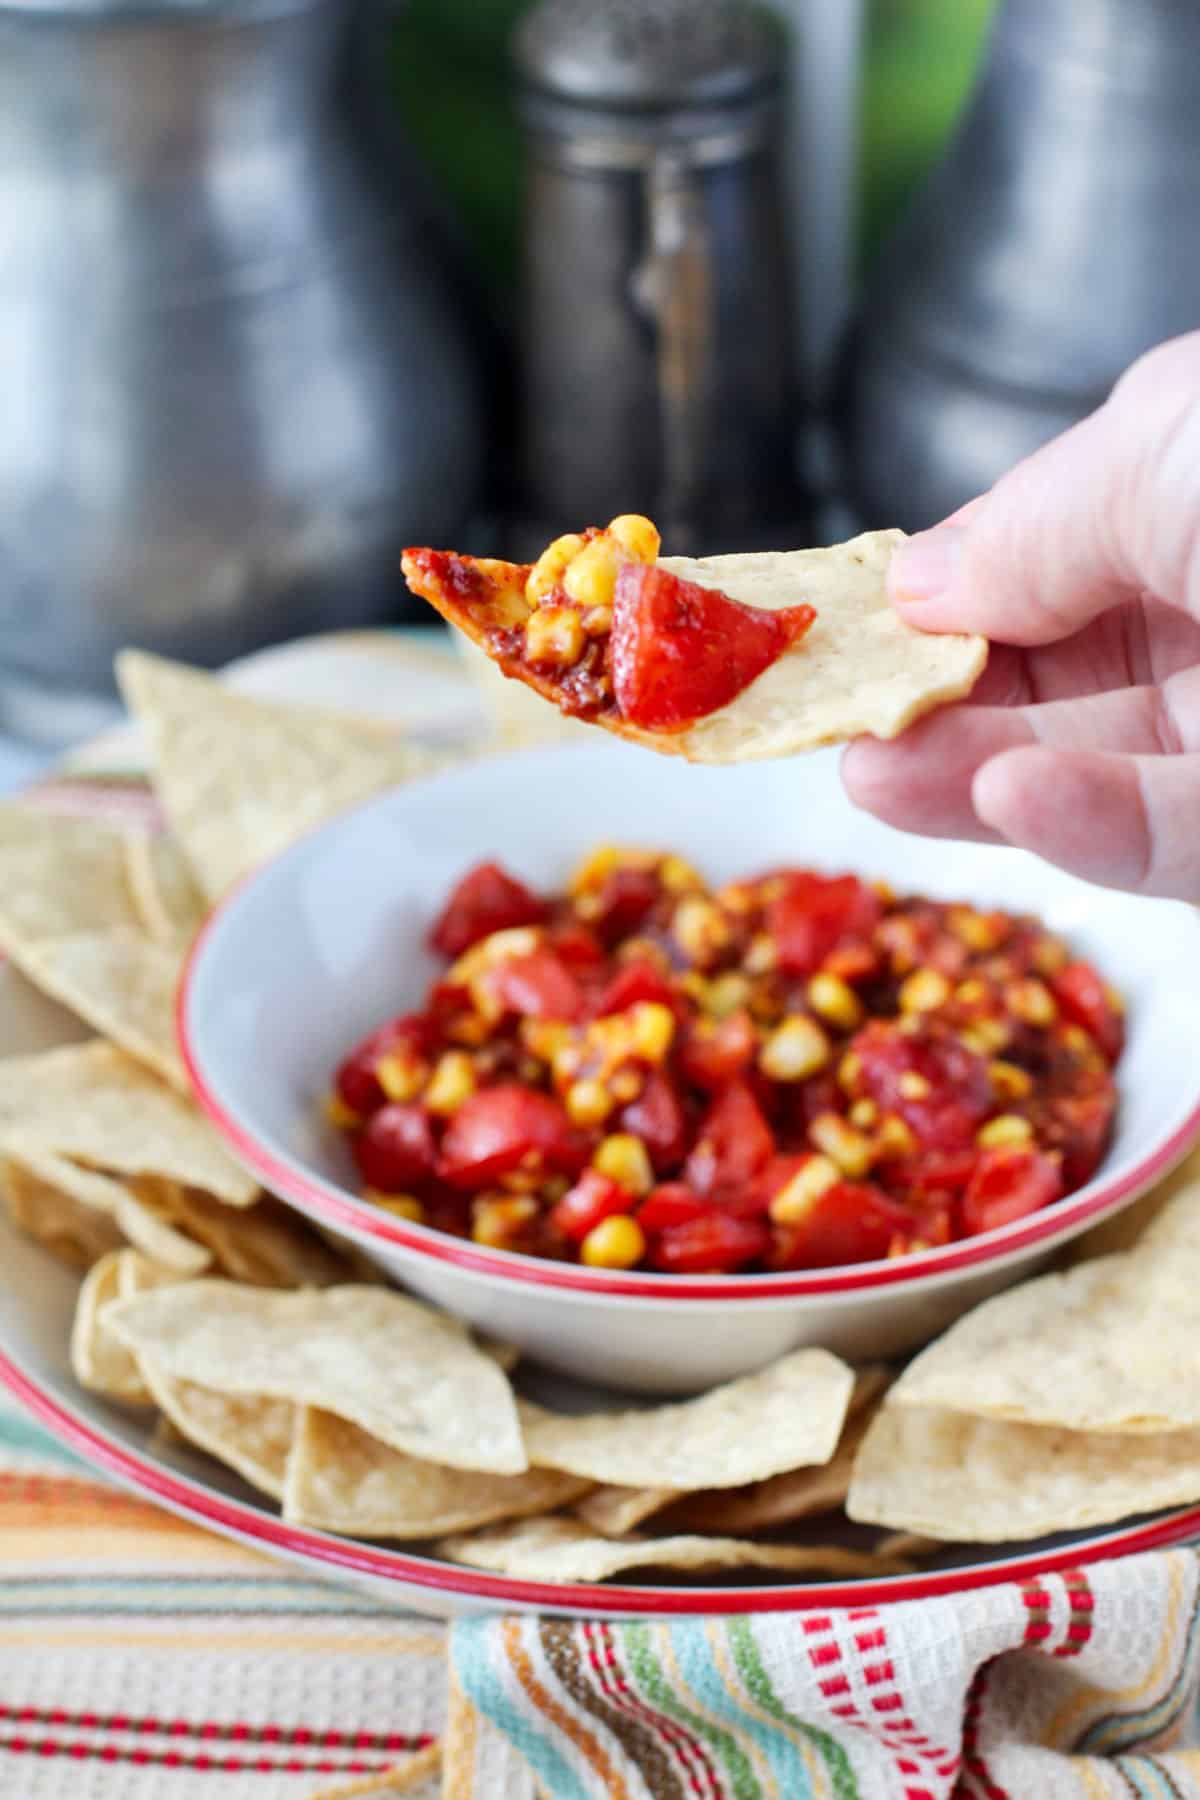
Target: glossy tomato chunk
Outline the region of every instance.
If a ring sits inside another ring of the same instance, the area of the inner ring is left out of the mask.
[[[699,1218],[712,1210],[711,1203],[703,1199],[682,1183],[664,1183],[653,1190],[640,1205],[636,1216],[647,1236],[655,1236],[667,1229]]]
[[[662,890],[657,875],[651,870],[627,866],[614,869],[604,878],[598,888],[580,899],[586,900],[588,923],[604,944],[611,947],[639,928],[660,898]]]
[[[353,1151],[360,1174],[368,1187],[387,1194],[401,1194],[422,1186],[435,1172],[437,1153],[428,1116],[420,1105],[389,1103],[374,1112],[354,1142]]]
[[[973,1143],[977,1129],[995,1104],[986,1059],[967,1047],[953,1033],[931,1024],[917,1035],[905,1035],[894,1023],[874,1019],[851,1040],[850,1050],[859,1059],[855,1091],[875,1101],[882,1111],[899,1114],[924,1149],[947,1153],[965,1149]]]
[[[822,1268],[886,1258],[895,1245],[905,1242],[915,1231],[915,1216],[875,1183],[847,1181],[836,1182],[812,1200],[801,1216],[776,1225],[771,1260],[772,1268]]]
[[[770,1246],[771,1233],[761,1220],[737,1218],[723,1211],[713,1210],[702,1216],[664,1228],[652,1244],[649,1260],[655,1269],[682,1274],[723,1273],[734,1271],[763,1256]]]
[[[681,1098],[668,1077],[653,1069],[646,1076],[639,1096],[623,1108],[619,1116],[621,1130],[635,1135],[643,1141],[656,1172],[671,1170],[681,1162],[688,1146],[689,1132],[687,1115]]]
[[[385,1104],[386,1096],[375,1075],[375,1066],[383,1055],[406,1044],[418,1055],[429,1054],[435,1046],[437,1035],[435,1023],[421,1014],[407,1014],[391,1020],[364,1039],[340,1064],[335,1076],[335,1091],[344,1104],[362,1118]]]
[[[458,957],[474,944],[498,930],[543,923],[548,915],[547,904],[520,882],[510,876],[496,862],[484,862],[469,871],[456,885],[430,933],[430,946],[448,958]]]
[[[604,1017],[626,1010],[638,1003],[649,1002],[666,1005],[675,1010],[679,1007],[679,996],[662,971],[649,959],[639,958],[623,965],[601,991],[592,1009],[595,1017]]]
[[[570,1241],[580,1244],[594,1227],[607,1217],[630,1212],[635,1204],[634,1196],[625,1188],[596,1169],[589,1168],[584,1170],[576,1183],[553,1208],[550,1215],[553,1225]]]
[[[696,1086],[711,1092],[717,1091],[749,1070],[757,1055],[759,1044],[753,1022],[747,1012],[739,1009],[715,1025],[709,1018],[696,1019],[686,1034],[680,1052],[680,1068],[685,1077]]]
[[[1111,1065],[1119,1059],[1124,1045],[1124,1020],[1113,1004],[1106,986],[1092,965],[1081,960],[1068,965],[1053,979],[1053,992],[1060,1008],[1067,1018],[1087,1031]]]
[[[579,1017],[583,1007],[583,996],[578,981],[558,955],[547,946],[540,946],[527,954],[506,959],[487,972],[482,979],[497,1003],[506,1010],[519,1016],[569,1022]]]
[[[536,1168],[574,1175],[586,1162],[586,1146],[556,1099],[512,1081],[476,1092],[453,1114],[442,1141],[440,1171],[453,1186],[479,1187],[522,1166],[527,1156]]]
[[[773,1134],[748,1084],[733,1081],[720,1093],[700,1122],[695,1143],[684,1167],[684,1180],[699,1195],[723,1199],[745,1196],[775,1149]]]
[[[815,973],[837,947],[869,937],[879,919],[882,905],[873,890],[853,876],[827,877],[807,872],[795,872],[781,878],[787,883],[784,892],[767,906],[766,929],[775,942],[779,966],[786,975],[805,976]]]
[[[1063,1191],[1062,1171],[1057,1160],[1036,1150],[1018,1147],[1005,1147],[982,1151],[961,1203],[963,1229],[969,1235],[993,1229],[1027,1216],[1059,1198]]]

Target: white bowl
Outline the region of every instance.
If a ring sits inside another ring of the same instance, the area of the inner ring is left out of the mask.
[[[693,1392],[754,1368],[797,1345],[819,1343],[854,1358],[896,1355],[925,1340],[979,1300],[1039,1268],[1059,1245],[1136,1197],[1169,1169],[1200,1135],[1200,1066],[1193,1051],[1200,1008],[1200,915],[1183,904],[1134,898],[1095,888],[1015,851],[907,837],[854,810],[845,799],[832,752],[786,762],[704,770],[633,747],[603,742],[491,758],[386,794],[315,832],[250,878],[214,913],[194,949],[179,998],[180,1041],[201,1102],[238,1156],[263,1182],[315,1221],[353,1239],[384,1271],[418,1293],[572,1376],[648,1392]],[[423,945],[426,929],[454,880],[475,861],[494,856],[531,883],[552,888],[587,849],[606,841],[677,850],[718,881],[784,862],[884,877],[900,890],[1036,912],[1100,967],[1129,1000],[1129,1044],[1118,1072],[1121,1103],[1113,1146],[1097,1178],[1063,1202],[1008,1227],[899,1260],[798,1273],[687,1277],[601,1271],[490,1250],[388,1215],[359,1201],[347,1149],[320,1112],[334,1068],[352,1044],[384,1018],[417,1002],[437,967]]]

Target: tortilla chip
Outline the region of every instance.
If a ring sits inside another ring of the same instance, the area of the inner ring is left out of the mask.
[[[574,1513],[593,1530],[606,1537],[623,1538],[645,1520],[681,1498],[680,1491],[674,1488],[605,1485],[596,1488],[582,1498],[574,1507]]]
[[[552,1516],[504,1525],[472,1534],[452,1536],[438,1543],[436,1552],[450,1560],[528,1580],[598,1582],[629,1569],[668,1569],[699,1572],[751,1567],[835,1577],[878,1576],[908,1572],[910,1565],[898,1559],[881,1559],[873,1553],[831,1546],[766,1544],[721,1537],[685,1536],[616,1540],[592,1535],[574,1519]]]
[[[139,651],[127,650],[117,658],[117,673],[126,702],[147,732],[153,757],[155,788],[203,893],[214,902],[239,878],[295,841],[302,833],[370,796],[439,765],[441,759],[401,743],[393,733],[355,718],[303,705],[266,703],[232,691],[208,674]]]
[[[1200,1152],[1194,1152],[1152,1190],[1083,1234],[1066,1247],[1066,1260],[1070,1263],[1082,1262],[1130,1249],[1147,1240],[1190,1242],[1200,1249]],[[1161,1217],[1161,1230],[1156,1228]]]
[[[181,1277],[196,1276],[207,1268],[212,1260],[206,1249],[175,1228],[126,1184],[98,1171],[83,1167],[13,1133],[5,1136],[2,1149],[12,1165],[21,1167],[45,1188],[67,1196],[80,1207],[108,1217],[123,1241]]]
[[[156,942],[173,949],[183,949],[191,944],[207,912],[206,901],[177,842],[168,832],[127,831],[123,840],[126,880],[133,909],[145,933]]]
[[[515,1475],[472,1472],[419,1460],[389,1447],[343,1419],[311,1407],[301,1407],[298,1413],[284,1496],[284,1516],[286,1520],[349,1535],[408,1540],[428,1538],[452,1531],[464,1531],[503,1519],[543,1514],[578,1498],[589,1486],[581,1479],[537,1468]]]
[[[973,1418],[961,1413],[887,1405],[878,1413],[861,1448],[846,1509],[851,1518],[950,1541],[999,1543],[1116,1522],[1130,1515],[1200,1500],[1200,1431],[1179,1431],[1142,1436],[1085,1432]]]
[[[143,1179],[137,1183],[137,1193],[151,1203],[157,1194],[165,1215],[210,1252],[219,1272],[237,1281],[274,1288],[325,1287],[349,1280],[346,1264],[303,1220],[274,1199],[265,1196],[248,1209],[233,1209],[201,1190],[159,1180]]]
[[[282,1293],[209,1278],[108,1306],[104,1320],[139,1357],[150,1359],[167,1374],[224,1393],[274,1398],[322,1408],[357,1424],[384,1443],[418,1457],[460,1468],[519,1473],[527,1467],[510,1386],[496,1363],[473,1345],[464,1325],[392,1290],[354,1285]]]
[[[891,739],[925,712],[968,694],[985,665],[988,647],[983,637],[921,633],[903,622],[887,599],[884,576],[893,550],[904,534],[894,530],[869,533],[830,548],[715,556],[702,559],[663,557],[657,566],[749,605],[770,610],[809,601],[818,614],[808,633],[729,703],[678,734],[645,731],[610,713],[593,722],[643,746],[701,763],[719,764],[778,758],[868,733]],[[441,594],[406,565],[411,586],[453,623],[486,648],[487,622],[471,614],[460,593]],[[554,678],[523,670],[519,678],[552,700],[558,699]]]
[[[98,1314],[109,1301],[128,1294],[143,1292],[179,1279],[177,1275],[129,1248],[109,1252],[92,1267],[79,1290],[70,1343],[71,1364],[77,1379],[84,1388],[130,1403],[151,1404],[151,1396],[131,1352],[105,1327]]]
[[[0,805],[0,945],[10,953],[28,943],[92,930],[136,929],[138,923],[127,888],[122,834],[93,820],[49,812],[16,803]]]
[[[484,650],[460,630],[450,636],[475,685],[495,735],[495,748],[507,750],[521,749],[584,737],[588,729],[583,721],[563,714],[556,707],[546,705],[542,697],[520,680],[506,678]]]
[[[947,1409],[979,1416],[1086,1431],[1154,1433],[1200,1426],[1200,1256],[1169,1243],[1105,1258],[1037,1278],[990,1299],[958,1321],[909,1365],[890,1392],[889,1406]]]
[[[802,1349],[785,1356],[765,1369],[713,1389],[695,1399],[637,1410],[567,1416],[554,1414],[527,1402],[522,1404],[522,1428],[531,1465],[555,1468],[607,1484],[692,1490],[701,1487],[734,1487],[787,1469],[828,1462],[836,1448],[854,1382],[853,1372],[835,1357],[821,1349]]]
[[[229,1395],[168,1375],[151,1357],[140,1357],[139,1366],[151,1397],[181,1436],[236,1471],[253,1486],[277,1500],[282,1497],[296,1409],[287,1401],[244,1395]]]
[[[233,1206],[249,1206],[260,1192],[256,1183],[231,1157],[212,1128],[194,1105],[167,1087],[127,1053],[98,1039],[28,1056],[0,1059],[0,1141],[19,1131],[22,1140],[122,1175],[157,1175],[202,1188]]]
[[[191,1095],[190,1083],[176,1044],[175,998],[182,967],[181,955],[149,941],[142,933],[122,928],[99,932],[83,932],[10,947],[13,959],[33,984],[66,1007],[87,1024],[138,1059],[182,1093]]]
[[[72,1268],[89,1269],[102,1255],[121,1248],[126,1239],[112,1214],[81,1202],[51,1181],[44,1180],[17,1158],[7,1155],[3,1161],[3,1190],[6,1206],[13,1223],[31,1238]]]

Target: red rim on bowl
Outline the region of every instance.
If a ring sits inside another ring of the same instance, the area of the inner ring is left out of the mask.
[[[1069,1570],[1101,1560],[1178,1545],[1200,1536],[1200,1507],[1194,1507],[1053,1549],[961,1568],[849,1582],[762,1587],[672,1588],[523,1581],[291,1525],[256,1506],[221,1494],[124,1445],[46,1390],[7,1355],[0,1351],[0,1382],[59,1440],[122,1485],[200,1525],[228,1536],[249,1540],[266,1551],[323,1565],[330,1570],[408,1585],[441,1595],[459,1595],[495,1606],[571,1609],[594,1615],[633,1614],[663,1616],[790,1611],[835,1606],[877,1606],[950,1594]]]
[[[211,912],[189,950],[177,996],[176,1021],[180,1051],[198,1102],[242,1163],[276,1194],[319,1216],[329,1227],[360,1234],[477,1273],[554,1289],[662,1300],[719,1300],[813,1296],[885,1287],[910,1280],[954,1273],[1053,1238],[1066,1227],[1091,1221],[1169,1172],[1200,1136],[1200,1101],[1170,1137],[1120,1176],[1100,1177],[1069,1198],[1027,1218],[956,1243],[893,1259],[799,1273],[714,1276],[608,1272],[474,1245],[437,1230],[384,1213],[316,1175],[280,1157],[235,1118],[211,1087],[195,1053],[190,1014],[196,971],[209,939],[233,903],[274,866],[270,861],[245,878]]]

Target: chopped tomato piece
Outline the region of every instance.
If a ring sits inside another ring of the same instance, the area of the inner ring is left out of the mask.
[[[1024,1148],[995,1148],[981,1153],[976,1169],[963,1197],[961,1208],[963,1228],[970,1235],[993,1229],[1027,1216],[1059,1198],[1063,1191],[1062,1173],[1058,1161],[1037,1151]]]
[[[570,1022],[578,1018],[582,1010],[583,1001],[579,984],[560,958],[546,946],[540,946],[527,954],[507,959],[485,974],[483,979],[489,991],[505,1009],[521,1016]]]
[[[697,1020],[681,1047],[680,1066],[686,1078],[697,1086],[709,1091],[717,1091],[749,1069],[758,1051],[758,1037],[748,1012],[739,1009],[716,1025],[706,1018]]]
[[[374,1112],[352,1147],[361,1177],[368,1187],[387,1194],[403,1193],[421,1185],[435,1173],[436,1149],[428,1115],[419,1104],[390,1103]]]
[[[594,1017],[602,1017],[621,1012],[641,1002],[660,1003],[677,1010],[678,996],[661,970],[648,960],[638,959],[625,964],[602,990],[593,1007]]]
[[[375,1067],[381,1056],[403,1044],[409,1045],[417,1054],[427,1054],[436,1046],[437,1032],[433,1023],[423,1014],[407,1014],[391,1020],[364,1039],[342,1062],[335,1076],[335,1090],[344,1104],[362,1118],[385,1104],[386,1096],[375,1075]]]
[[[746,1192],[775,1150],[772,1133],[747,1083],[733,1081],[720,1093],[701,1122],[694,1146],[684,1167],[684,1180],[699,1194],[712,1197],[733,1196]]]
[[[738,1218],[722,1211],[710,1211],[705,1215],[663,1228],[651,1249],[649,1260],[655,1269],[683,1274],[722,1273],[735,1270],[762,1256],[770,1246],[770,1231],[760,1220]]]
[[[575,1185],[553,1208],[550,1215],[553,1225],[572,1242],[580,1243],[597,1224],[607,1217],[630,1212],[635,1203],[634,1196],[624,1187],[596,1169],[585,1169]]]
[[[779,967],[788,975],[806,976],[816,972],[834,951],[848,941],[868,937],[880,918],[881,905],[873,890],[853,876],[829,877],[802,872],[785,875],[786,890],[768,905],[765,928],[775,942]]]
[[[532,1167],[570,1174],[577,1173],[586,1160],[586,1147],[559,1104],[549,1096],[516,1083],[504,1083],[471,1095],[451,1118],[442,1142],[441,1174],[454,1186],[479,1186],[520,1167],[528,1157]]]
[[[628,721],[647,730],[675,731],[724,707],[805,634],[817,615],[807,603],[772,611],[747,606],[718,591],[685,580],[654,564],[623,563],[616,581],[611,640],[612,681],[619,710]]]
[[[621,1129],[641,1139],[656,1170],[665,1171],[678,1164],[684,1156],[688,1142],[688,1122],[682,1101],[668,1078],[656,1069],[646,1075],[640,1094],[620,1112]]]
[[[974,1140],[976,1130],[994,1105],[986,1059],[962,1044],[953,1033],[929,1026],[923,1035],[905,1035],[892,1023],[874,1019],[851,1040],[850,1049],[859,1062],[856,1091],[875,1101],[882,1111],[897,1113],[909,1127],[923,1148],[944,1153],[966,1149]]]
[[[595,936],[586,926],[566,919],[553,927],[549,935],[550,946],[561,960],[570,967],[584,969],[597,967],[605,961],[605,952]]]
[[[1093,967],[1088,962],[1078,961],[1064,968],[1053,981],[1053,991],[1061,1010],[1070,1020],[1088,1032],[1110,1064],[1118,1060],[1124,1045],[1124,1022],[1119,1012],[1113,1005],[1105,985]]]
[[[495,862],[484,862],[472,869],[458,882],[430,934],[430,946],[448,958],[454,958],[495,931],[544,922],[548,911],[546,904],[521,883],[510,876]]]
[[[828,1267],[886,1258],[895,1238],[913,1233],[915,1222],[912,1214],[874,1183],[838,1181],[811,1199],[801,1216],[776,1226],[771,1261],[772,1268]]]
[[[711,1212],[711,1205],[682,1183],[664,1183],[652,1191],[638,1208],[636,1216],[647,1236],[654,1236],[669,1228],[694,1220]]]
[[[1094,1091],[1060,1096],[1051,1101],[1043,1125],[1041,1140],[1045,1147],[1061,1151],[1063,1177],[1066,1188],[1075,1189],[1091,1179],[1108,1145],[1116,1103],[1116,1095],[1110,1083]]]
[[[586,900],[588,922],[604,943],[611,946],[638,928],[659,899],[662,891],[657,875],[651,870],[627,866],[613,869],[594,892],[580,897],[581,902]]]

